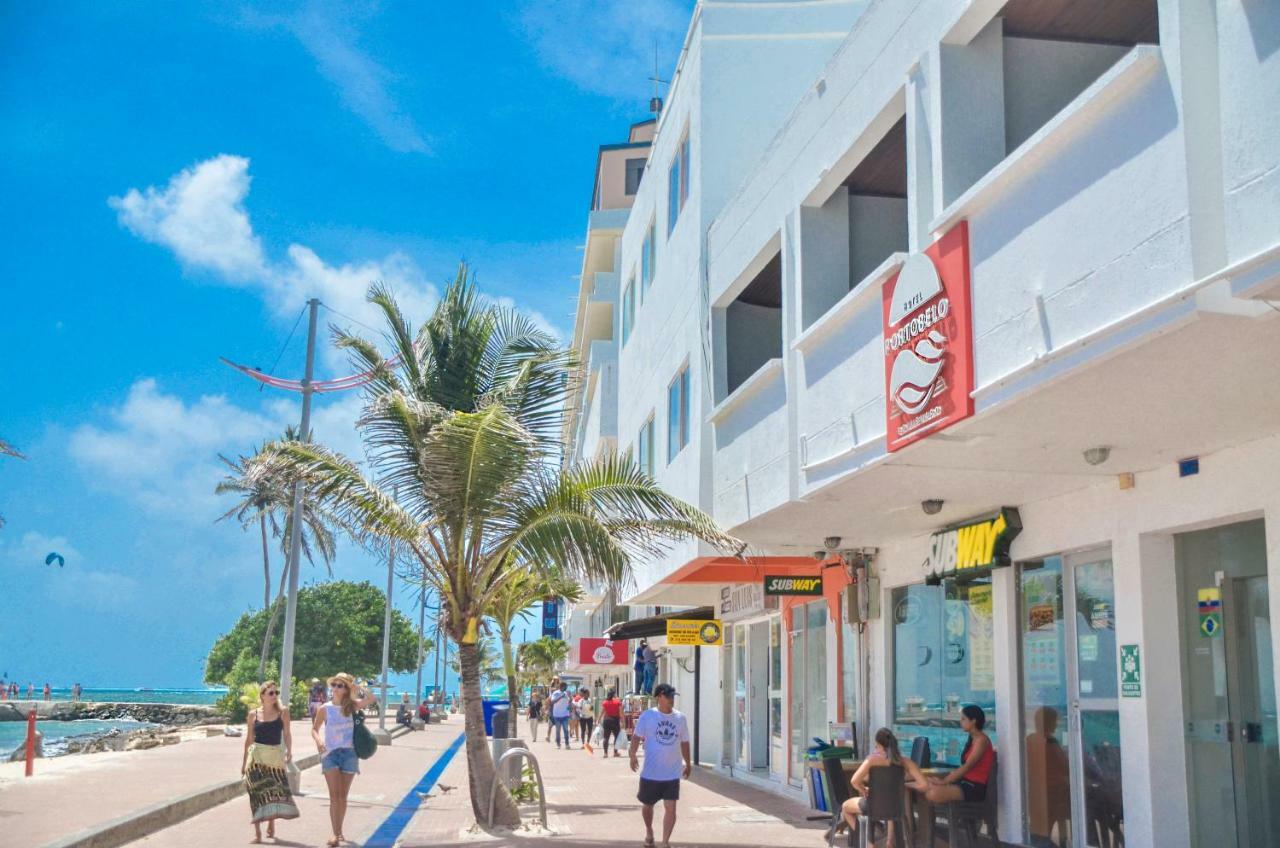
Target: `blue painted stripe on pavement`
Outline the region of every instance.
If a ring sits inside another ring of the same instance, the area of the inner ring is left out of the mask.
[[[460,733],[451,745],[435,762],[364,844],[365,848],[392,848],[419,808],[422,801],[421,794],[429,793],[464,742],[465,733]]]

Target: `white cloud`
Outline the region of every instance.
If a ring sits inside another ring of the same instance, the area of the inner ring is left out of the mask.
[[[214,495],[214,488],[227,472],[217,454],[234,457],[283,432],[285,426],[298,423],[298,401],[275,398],[256,410],[240,407],[220,396],[203,396],[191,404],[163,391],[153,378],[135,381],[122,405],[106,411],[107,424],[82,424],[70,436],[68,451],[84,473],[99,487],[124,495],[150,513],[196,525],[207,525],[232,506],[231,498]],[[318,441],[357,460],[363,459],[360,440],[354,424],[363,400],[357,391],[336,397],[318,396],[313,404],[312,429]]]
[[[599,3],[594,0],[561,0],[557,2],[542,0],[525,0],[519,6],[518,23],[540,63],[549,70],[583,90],[635,104],[645,102],[652,93],[655,43],[658,49],[658,72],[665,80],[670,78],[690,20],[693,4],[687,0],[631,0],[624,2]]]
[[[141,238],[170,248],[188,268],[211,270],[229,282],[249,282],[262,277],[266,266],[261,244],[253,232],[243,203],[250,186],[248,158],[223,154],[183,170],[172,178],[164,189],[149,187],[142,191],[131,189],[123,196],[109,198],[109,205],[118,212],[119,222]]]
[[[411,116],[400,108],[390,93],[389,87],[395,80],[395,75],[357,47],[358,33],[351,27],[349,10],[330,9],[326,4],[310,3],[302,13],[288,19],[286,25],[316,62],[319,73],[335,86],[344,105],[369,125],[389,148],[398,152],[429,153],[429,145]]]
[[[293,243],[286,249],[286,262],[274,263],[267,259],[244,206],[250,183],[248,158],[223,154],[193,165],[171,178],[164,188],[129,189],[123,196],[109,198],[108,204],[117,211],[120,223],[140,238],[170,248],[188,270],[207,272],[225,283],[257,286],[279,317],[293,317],[307,298],[316,297],[331,308],[372,326],[381,326],[376,309],[364,301],[370,284],[381,281],[393,289],[407,315],[418,320],[425,318],[438,295],[409,257],[395,251],[382,259],[337,265],[327,263],[309,247]],[[326,355],[334,365],[345,360],[325,345]]]

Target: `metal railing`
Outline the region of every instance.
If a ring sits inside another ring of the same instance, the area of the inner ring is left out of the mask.
[[[539,765],[536,757],[528,748],[512,748],[502,754],[495,765],[495,773],[490,792],[487,816],[487,826],[492,826],[498,783],[502,778],[502,764],[513,756],[524,756],[532,763],[538,787],[539,809],[540,820],[543,828],[548,829],[545,798],[545,791]]]

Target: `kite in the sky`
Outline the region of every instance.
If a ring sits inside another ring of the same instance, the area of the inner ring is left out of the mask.
[[[51,565],[56,561],[59,567],[64,567],[65,563],[64,556],[55,552],[53,552],[48,554],[45,560],[45,565]]]

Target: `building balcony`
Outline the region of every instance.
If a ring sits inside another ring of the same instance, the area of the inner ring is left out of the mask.
[[[598,457],[602,452],[615,449],[617,442],[617,423],[618,403],[617,380],[617,348],[613,340],[597,340],[590,343],[582,391],[583,405],[575,441],[575,455],[583,460]]]

